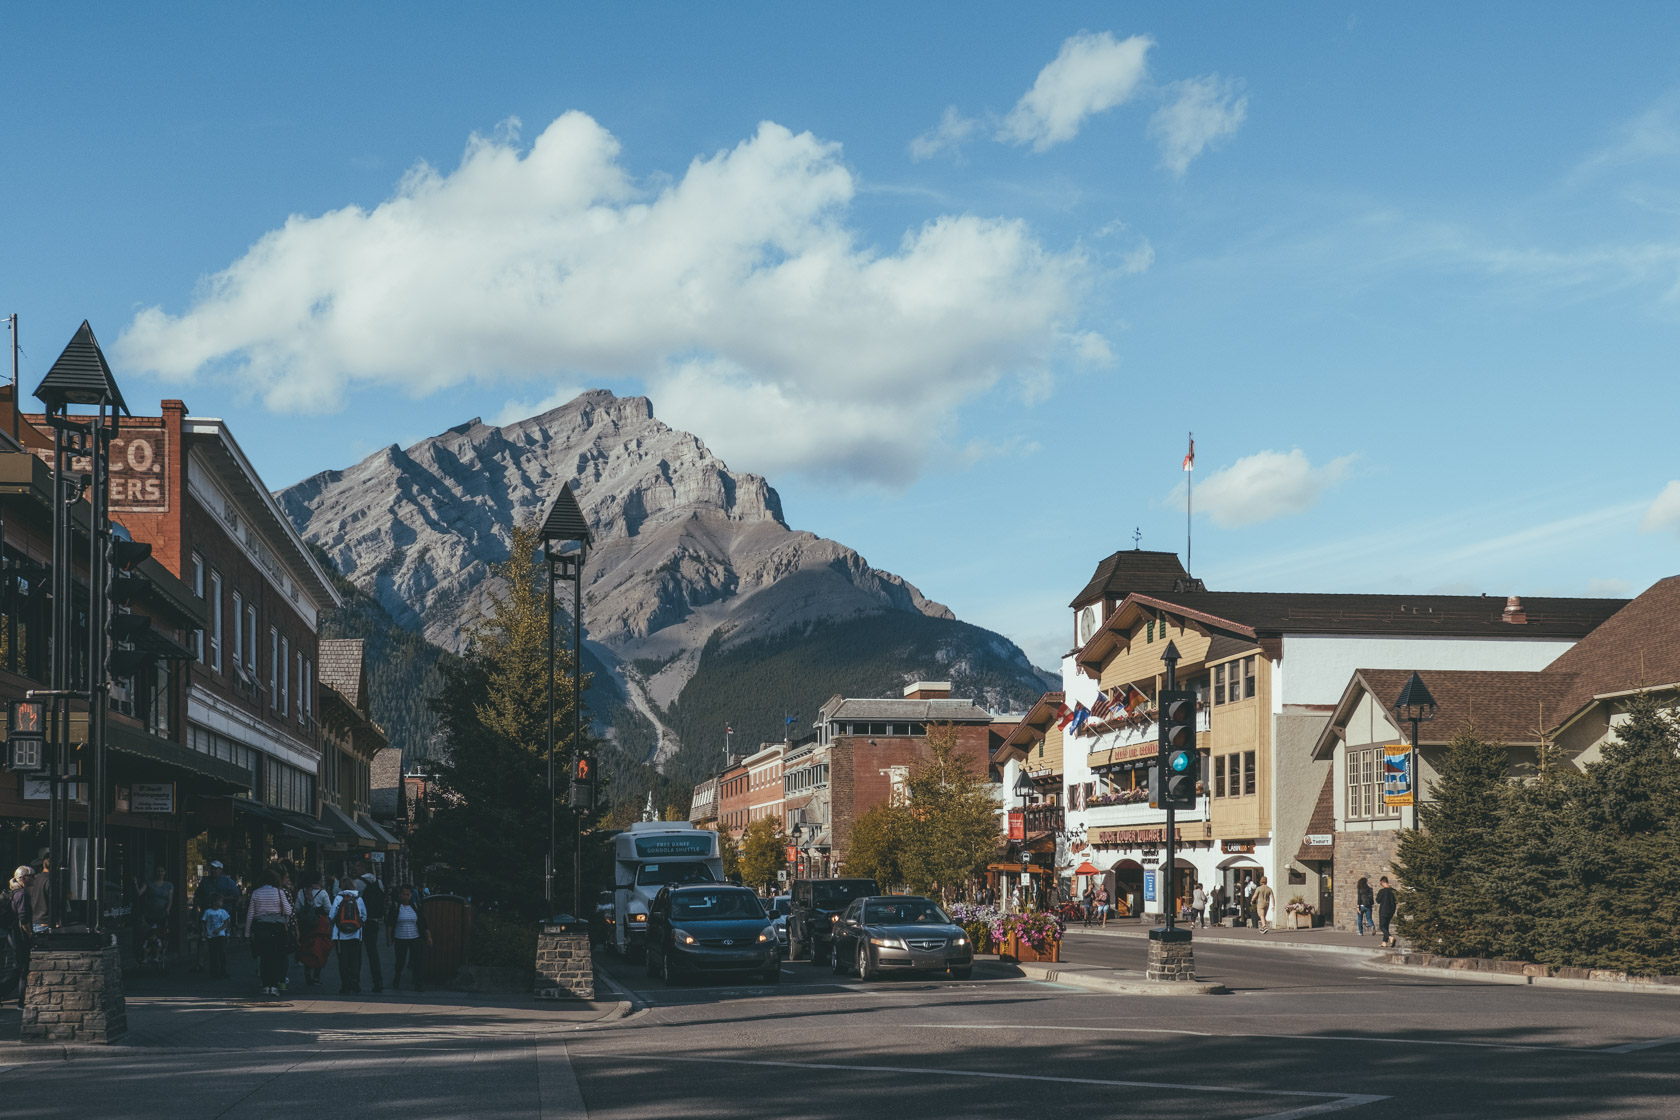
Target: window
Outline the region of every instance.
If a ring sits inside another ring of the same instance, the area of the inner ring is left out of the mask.
[[[279,696],[278,710],[283,715],[290,712],[290,653],[289,640],[283,636],[280,640],[280,653],[279,657],[280,671]]]
[[[205,570],[202,558],[198,554],[194,553],[191,558],[192,578],[192,586],[195,595],[202,599],[205,594]],[[201,665],[205,660],[204,634],[202,630],[195,630],[194,635],[195,658]]]
[[[1146,626],[1146,642],[1151,644],[1154,640],[1155,630],[1155,622],[1151,619]]]
[[[1253,795],[1256,791],[1256,751],[1243,752],[1243,795]]]
[[[241,669],[245,668],[244,655],[245,646],[244,631],[244,619],[243,598],[241,594],[236,591],[233,595],[233,654],[232,659],[235,667]]]
[[[1226,797],[1226,756],[1221,755],[1214,759],[1214,797]]]
[[[223,639],[223,622],[222,579],[219,573],[212,571],[210,575],[210,600],[208,604],[210,620],[210,654],[211,666],[218,674],[223,671],[222,645]]]
[[[1256,694],[1256,656],[1250,656],[1243,659],[1244,691],[1244,698],[1253,698]],[[1236,684],[1233,679],[1233,691]]]
[[[280,663],[280,641],[277,628],[270,626],[270,645],[269,678],[268,683],[271,707],[279,707],[280,701],[280,694],[277,686],[278,682],[277,676]]]
[[[1346,751],[1347,795],[1346,816],[1350,819],[1375,819],[1400,816],[1400,807],[1387,805],[1384,798],[1383,763],[1384,749],[1380,746],[1374,748]]]
[[[296,656],[296,673],[295,677],[298,694],[297,713],[300,723],[306,720],[307,691],[303,668],[304,660],[300,649]]]
[[[245,664],[254,684],[257,676],[258,661],[257,652],[257,619],[255,605],[247,604],[245,608],[245,638],[247,643],[245,657]]]
[[[1226,694],[1225,685],[1225,665],[1219,665],[1214,668],[1213,673],[1213,704],[1220,705],[1225,703]]]

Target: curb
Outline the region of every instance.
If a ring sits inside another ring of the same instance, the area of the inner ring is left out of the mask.
[[[593,971],[597,986],[604,986],[619,998],[615,1006],[615,1013],[604,1016],[599,1021],[604,1021],[628,1018],[633,1012],[644,1008],[642,1003],[631,990],[625,987],[609,976],[604,970],[597,968]]]
[[[1036,962],[1027,962],[1016,965],[1028,979],[1070,985],[1091,990],[1116,994],[1169,997],[1202,996],[1228,994],[1228,989],[1218,983],[1191,983],[1126,979],[1109,973],[1071,972],[1061,971],[1054,965]]]
[[[1607,981],[1483,972],[1473,970],[1373,962],[1368,966],[1374,970],[1422,978],[1466,980],[1485,983],[1612,993],[1680,996],[1680,986],[1628,981]]]
[[[1242,939],[1209,938],[1194,942],[1198,945],[1214,947],[1234,946],[1242,948],[1255,947],[1271,950],[1317,952],[1369,958],[1385,950],[1375,947],[1368,949],[1355,946],[1325,945],[1314,945],[1282,940],[1275,941]],[[1125,938],[1147,940],[1148,930],[1121,930],[1105,931],[1077,929],[1070,927],[1064,931],[1064,939],[1070,935]]]

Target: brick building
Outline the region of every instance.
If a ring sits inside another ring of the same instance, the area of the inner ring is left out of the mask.
[[[863,813],[901,793],[914,766],[932,757],[926,739],[930,728],[947,723],[956,728],[958,756],[968,760],[976,774],[984,778],[989,772],[993,716],[969,700],[951,699],[949,683],[920,681],[907,686],[902,697],[882,699],[833,697],[818,712],[818,740],[808,764],[827,767],[827,797],[811,797],[806,809],[823,842],[816,846],[831,867],[841,867],[853,824]]]
[[[786,748],[784,743],[762,744],[761,749],[742,761],[747,770],[747,824],[768,816],[782,822],[784,797],[783,780],[783,760]]]
[[[731,764],[716,777],[716,827],[721,832],[727,832],[738,838],[748,822],[747,816],[750,804],[747,768],[742,764],[731,760]]]

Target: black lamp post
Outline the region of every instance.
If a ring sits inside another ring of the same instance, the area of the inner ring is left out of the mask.
[[[1019,772],[1013,788],[1016,795],[1022,799],[1022,837],[1020,843],[1020,860],[1023,870],[1030,864],[1030,853],[1027,848],[1027,803],[1035,788],[1026,769],[1026,758],[1024,754]]]
[[[1419,808],[1421,797],[1421,785],[1418,761],[1419,724],[1435,719],[1437,705],[1418,673],[1414,670],[1393,706],[1398,719],[1411,724],[1411,745],[1409,761],[1409,775],[1411,787],[1413,812],[1412,829],[1417,832],[1419,826]]]
[[[118,426],[118,414],[130,413],[88,322],[84,321],[34,393],[44,404],[54,432],[51,589],[53,614],[49,689],[34,694],[50,699],[52,745],[49,778],[49,844],[52,867],[49,883],[47,924],[55,929],[64,925],[68,885],[68,816],[71,792],[82,779],[88,781],[87,929],[98,932],[102,923],[105,844],[106,726],[109,690],[107,552],[111,539],[109,512],[109,448]],[[86,665],[75,665],[72,507],[80,500],[84,489],[90,489]],[[70,757],[69,701],[74,696],[88,702],[87,749],[89,773],[79,774]],[[70,416],[70,405],[91,407],[94,413]],[[87,473],[75,469],[74,459],[87,459]]]
[[[573,634],[572,699],[573,705],[572,754],[574,765],[581,748],[581,573],[592,538],[587,522],[568,482],[556,497],[540,529],[548,571],[548,597],[547,750],[550,829],[545,867],[545,899],[550,915],[554,912],[554,880],[557,849],[554,675],[556,650],[555,581],[570,581],[573,586]],[[574,807],[574,911],[574,915],[582,915],[581,850],[581,823],[583,808]],[[576,542],[576,548],[562,553],[560,546]]]
[[[801,872],[805,862],[805,850],[801,844],[801,840],[805,830],[801,823],[795,823],[790,830],[790,834],[796,854],[794,872],[795,878],[801,877]]]

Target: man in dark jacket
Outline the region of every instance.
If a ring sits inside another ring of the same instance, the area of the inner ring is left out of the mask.
[[[1380,886],[1375,896],[1378,926],[1382,936],[1381,944],[1385,947],[1397,946],[1397,939],[1390,933],[1390,925],[1397,908],[1397,899],[1386,875],[1379,879]]]
[[[35,872],[27,865],[17,867],[10,882],[6,908],[0,919],[6,926],[5,933],[11,943],[17,966],[17,1005],[20,1009],[24,1007],[32,928],[34,916],[29,888]]]

